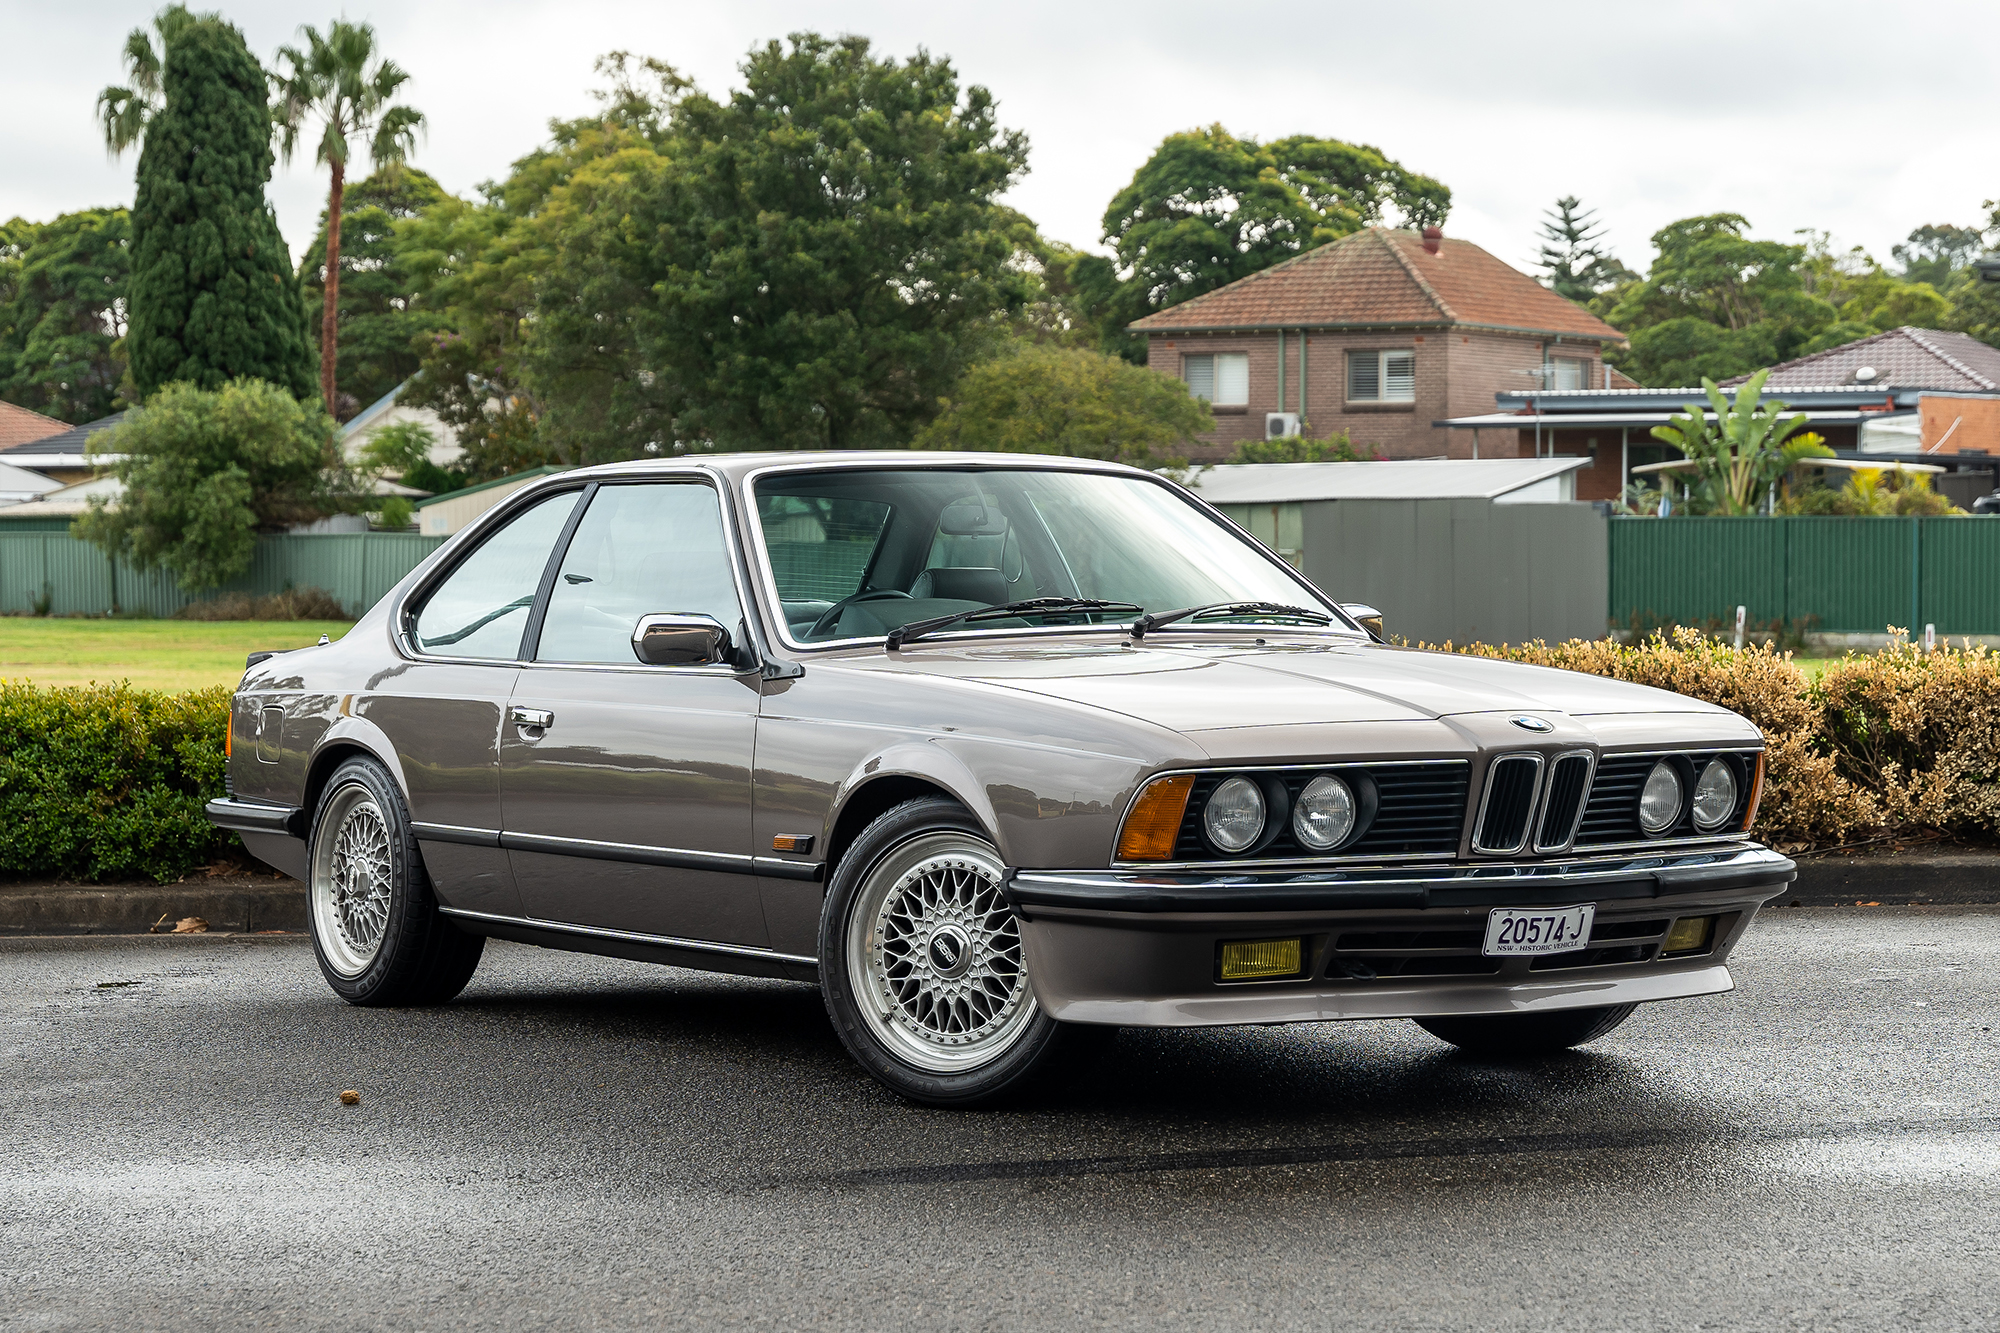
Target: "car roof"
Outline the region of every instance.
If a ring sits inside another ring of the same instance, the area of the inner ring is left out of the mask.
[[[1140,476],[1154,475],[1126,465],[1106,461],[1055,455],[996,452],[963,452],[886,450],[870,451],[818,450],[717,453],[634,460],[588,466],[563,473],[566,479],[704,471],[737,480],[764,468],[873,468],[890,467],[913,470],[943,470],[968,468],[1023,468],[1109,472]]]

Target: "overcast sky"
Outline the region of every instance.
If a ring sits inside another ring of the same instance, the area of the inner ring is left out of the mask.
[[[1623,5],[1472,3],[1154,3],[1142,6],[1020,0],[1004,5],[734,0],[731,4],[594,0],[354,0],[345,14],[375,23],[386,51],[414,74],[407,96],[431,121],[415,160],[451,190],[468,194],[542,139],[548,118],[586,112],[594,56],[616,48],[665,58],[712,93],[735,86],[737,64],[751,44],[799,29],[867,34],[882,54],[929,48],[997,96],[1002,122],[1031,136],[1031,172],[1011,197],[1051,237],[1097,248],[1104,206],[1166,133],[1213,122],[1258,138],[1306,132],[1370,144],[1454,190],[1448,229],[1521,266],[1532,260],[1541,210],[1571,192],[1599,211],[1618,256],[1643,271],[1653,230],[1675,218],[1720,210],[1746,214],[1756,236],[1789,240],[1796,228],[1821,228],[1888,261],[1890,245],[1924,222],[1975,223],[2000,184],[1992,137],[2000,95],[1980,53],[1994,13],[1984,5],[1945,0],[1918,9],[1879,4],[1655,3]],[[131,201],[134,158],[107,160],[92,106],[101,87],[124,81],[118,53],[125,33],[157,12],[154,0],[0,0],[8,73],[0,92],[0,215],[45,219],[67,210]],[[330,3],[230,0],[223,9],[265,61],[306,22],[322,24],[341,11]],[[308,242],[324,197],[325,179],[305,159],[278,170],[270,192],[295,255]]]

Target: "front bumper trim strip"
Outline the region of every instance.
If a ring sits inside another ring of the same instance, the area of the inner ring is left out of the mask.
[[[1015,871],[1004,885],[1016,914],[1032,919],[1037,909],[1087,910],[1120,913],[1218,913],[1404,910],[1451,906],[1531,905],[1586,899],[1598,901],[1765,889],[1768,898],[1796,878],[1795,862],[1769,849],[1753,846],[1702,854],[1577,860],[1542,863],[1305,872],[1288,875],[1151,874],[1131,871]]]

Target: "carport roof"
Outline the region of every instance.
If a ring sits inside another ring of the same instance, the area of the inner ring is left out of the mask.
[[[1197,494],[1212,504],[1273,503],[1360,499],[1496,498],[1588,465],[1589,458],[1558,458],[1554,459],[1449,459],[1273,464],[1224,464],[1199,472],[1193,483]]]

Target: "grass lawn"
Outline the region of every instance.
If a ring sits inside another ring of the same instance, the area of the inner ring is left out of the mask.
[[[250,651],[297,648],[315,643],[322,632],[337,640],[351,627],[348,622],[282,621],[278,622],[87,619],[0,617],[0,678],[24,679],[40,685],[67,685],[124,680],[143,688],[178,690],[239,682]]]

